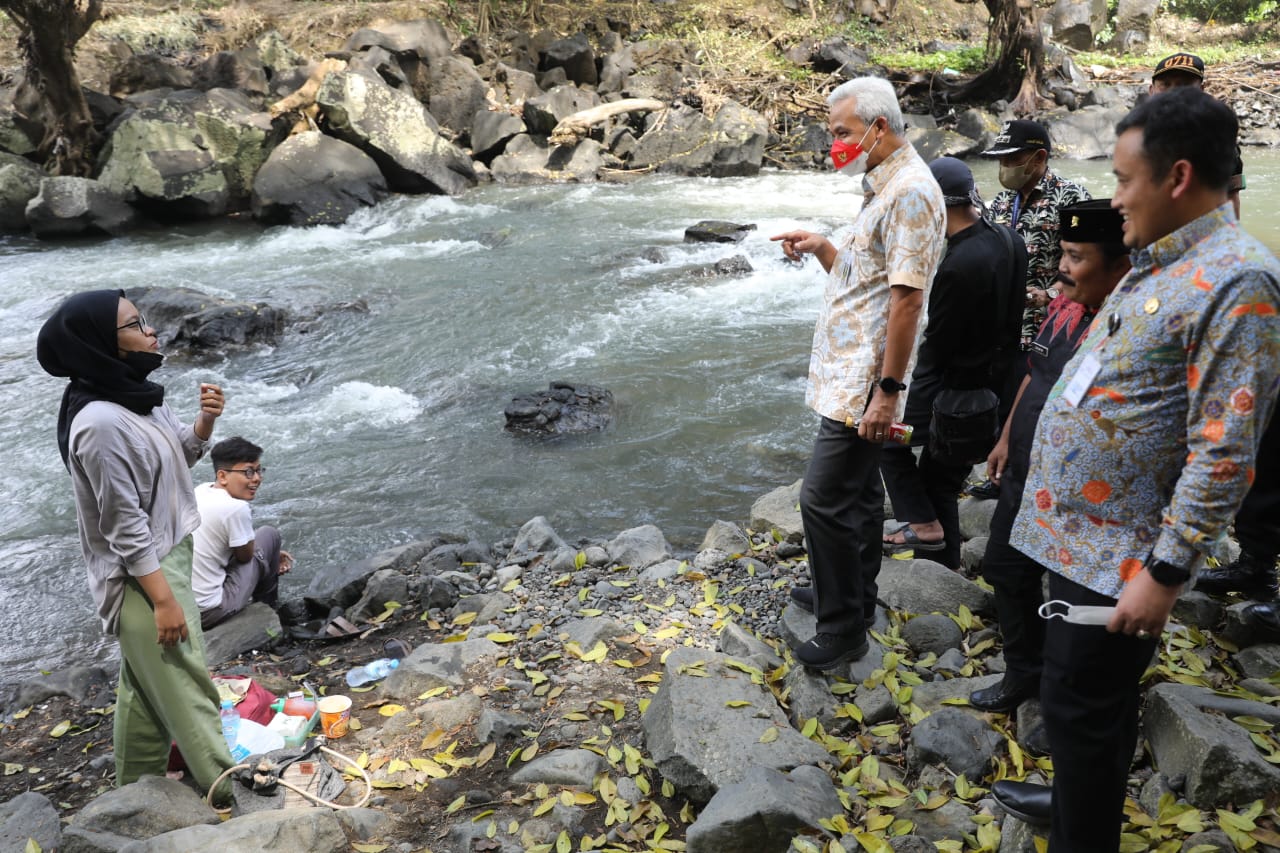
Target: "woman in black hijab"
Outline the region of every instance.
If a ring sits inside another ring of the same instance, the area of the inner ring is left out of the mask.
[[[191,534],[200,524],[189,471],[205,451],[216,419],[223,411],[223,395],[217,385],[200,385],[200,411],[193,425],[181,424],[164,401],[164,387],[147,378],[163,361],[154,329],[120,290],[99,290],[74,295],[61,304],[39,330],[36,358],[49,374],[70,379],[62,398],[57,430],[60,453],[72,478],[80,536],[90,587],[105,631],[119,638],[122,659],[114,720],[116,783],[121,786],[147,774],[165,774],[171,741],[176,741],[196,781],[207,789],[232,762],[220,730],[218,694],[208,675],[199,618],[190,590]]]

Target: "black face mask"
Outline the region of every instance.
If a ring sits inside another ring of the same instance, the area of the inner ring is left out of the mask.
[[[161,353],[142,351],[131,351],[125,353],[122,359],[128,366],[130,370],[138,380],[145,380],[149,374],[162,365],[164,357]]]

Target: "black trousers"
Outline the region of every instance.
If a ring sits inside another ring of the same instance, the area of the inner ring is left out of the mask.
[[[874,619],[877,589],[876,580],[880,568],[884,494],[878,466],[882,446],[859,438],[857,430],[823,417],[801,489],[800,505],[815,596],[814,608],[818,632],[860,636]]]
[[[936,520],[942,525],[946,546],[941,552],[919,552],[916,556],[934,559],[951,569],[959,569],[961,539],[957,504],[959,493],[972,466],[958,466],[945,464],[931,455],[927,446],[923,448],[918,462],[911,448],[896,444],[884,446],[880,460],[880,471],[897,520],[909,523],[926,523]]]
[[[1273,416],[1260,441],[1255,466],[1255,480],[1236,515],[1235,532],[1243,550],[1256,557],[1274,560],[1280,553],[1280,418]]]
[[[998,503],[991,522],[988,543],[983,559],[982,574],[993,587],[996,612],[1003,645],[1007,679],[1025,684],[1039,681],[1043,667],[1043,652],[1046,624],[1038,612],[1043,600],[1042,580],[1045,570],[1039,563],[1009,545],[1012,524],[1016,517],[1022,492],[1025,467],[1010,463],[1005,469]]]
[[[1111,853],[1119,848],[1127,777],[1138,735],[1139,679],[1152,659],[1158,638],[1141,640],[1133,636],[1109,633],[1103,626],[1079,626],[1054,618],[1047,624],[1044,669],[1041,685],[1041,702],[1054,765],[1050,853]],[[1074,604],[1113,606],[1115,601],[1055,574],[1050,574],[1050,597]]]

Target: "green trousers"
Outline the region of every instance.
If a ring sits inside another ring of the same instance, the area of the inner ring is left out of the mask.
[[[171,741],[176,741],[190,773],[205,792],[233,762],[221,730],[218,693],[208,674],[199,612],[191,591],[192,538],[188,536],[163,559],[160,569],[185,615],[190,638],[169,648],[159,645],[152,603],[133,578],[126,583],[119,624],[119,640],[122,658],[114,719],[114,748],[117,785],[126,785],[144,775],[162,775],[166,772]],[[215,804],[229,804],[230,783],[224,780],[215,796]]]

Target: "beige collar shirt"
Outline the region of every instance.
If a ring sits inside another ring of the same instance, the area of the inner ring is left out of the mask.
[[[880,377],[887,336],[891,286],[900,285],[924,291],[925,302],[945,245],[945,208],[942,193],[931,172],[912,146],[906,144],[868,172],[864,180],[865,198],[848,237],[840,247],[829,274],[814,336],[805,403],[824,417],[842,422],[860,419],[870,399],[871,390]],[[921,310],[916,330],[916,345],[927,322],[927,311]],[[907,395],[900,394],[895,420],[901,420]],[[914,348],[903,378],[909,377],[917,355]]]

